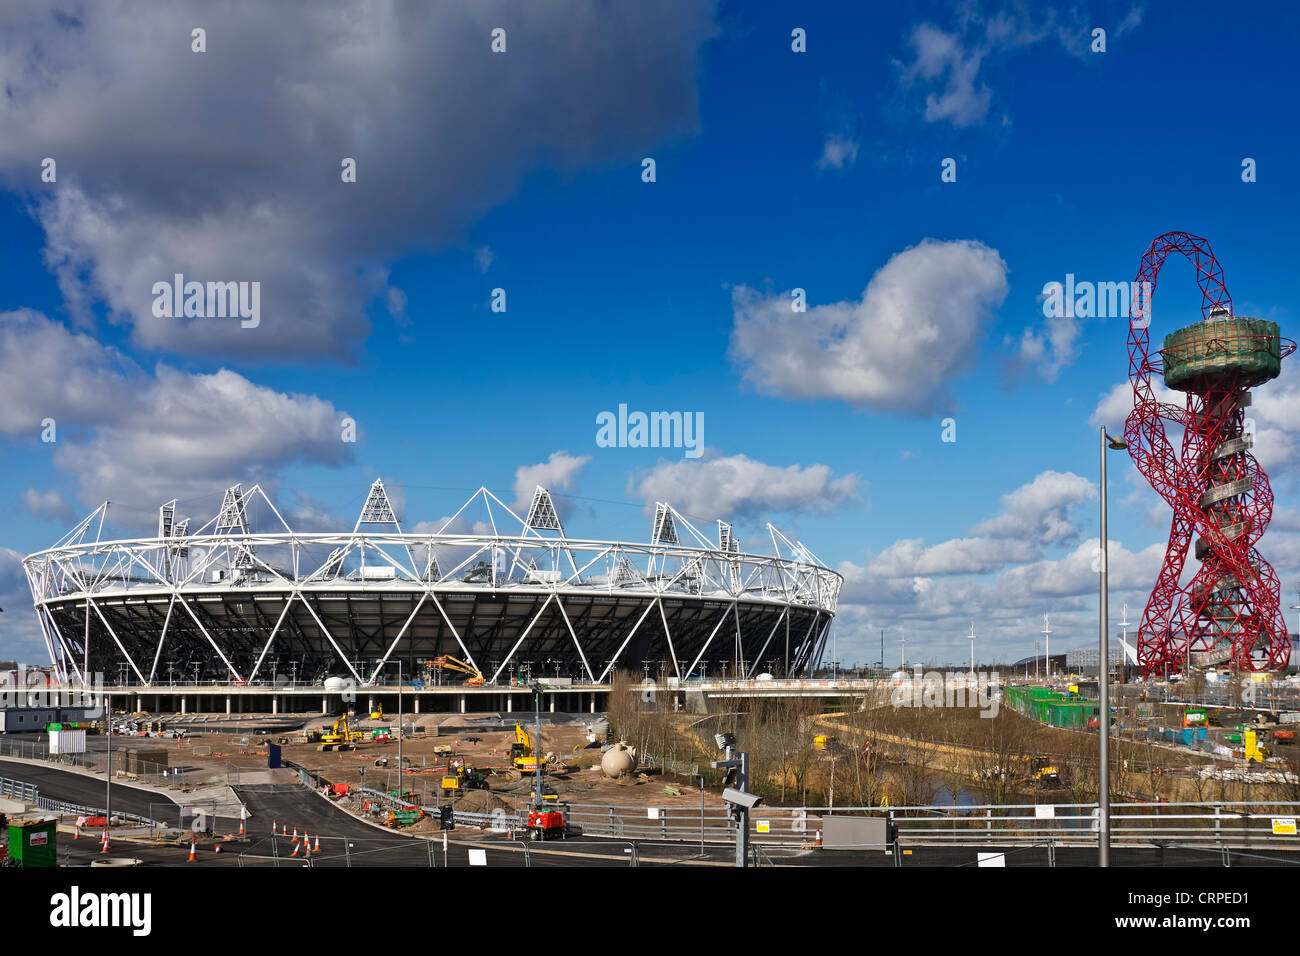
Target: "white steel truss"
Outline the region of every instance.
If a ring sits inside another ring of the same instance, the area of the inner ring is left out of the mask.
[[[80,680],[125,665],[143,686],[153,685],[164,670],[164,654],[189,654],[211,680],[235,683],[265,679],[268,654],[309,658],[324,672],[345,672],[363,686],[377,681],[389,659],[428,655],[437,641],[495,681],[520,661],[563,656],[584,679],[602,681],[633,652],[671,659],[670,673],[686,679],[705,661],[732,661],[738,674],[752,673],[783,625],[787,674],[804,670],[819,660],[843,581],[804,546],[767,524],[772,554],[744,553],[730,523],[719,521],[717,540],[710,540],[668,503],[656,502],[649,544],[568,537],[547,489],[536,488],[525,519],[482,487],[434,533],[403,534],[382,481],[374,481],[352,532],[300,533],[292,530],[259,486],[226,489],[219,511],[192,535],[174,500],[162,506],[155,538],[104,539],[106,501],[52,547],[23,559],[47,651],[61,680]],[[476,501],[488,518],[474,533],[452,533],[447,529]]]

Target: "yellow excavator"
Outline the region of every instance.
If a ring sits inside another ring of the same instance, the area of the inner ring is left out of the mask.
[[[441,655],[433,660],[433,666],[437,668],[459,672],[470,676],[463,682],[465,686],[482,686],[485,682],[483,675],[478,669],[467,663],[456,658],[446,655]]]
[[[320,751],[346,750],[356,743],[360,742],[364,737],[362,731],[353,731],[349,729],[346,713],[337,719],[328,732],[323,732],[320,736]]]
[[[522,774],[536,774],[539,760],[541,768],[544,772],[547,765],[546,759],[536,753],[532,736],[517,723],[515,729],[516,740],[511,745],[509,754],[512,766]]]

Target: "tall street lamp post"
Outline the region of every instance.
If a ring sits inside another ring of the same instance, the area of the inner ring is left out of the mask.
[[[1098,867],[1108,867],[1110,852],[1110,774],[1109,749],[1110,705],[1108,631],[1108,599],[1107,450],[1126,450],[1125,440],[1109,435],[1104,426],[1100,428],[1100,583],[1099,626],[1099,760]]]

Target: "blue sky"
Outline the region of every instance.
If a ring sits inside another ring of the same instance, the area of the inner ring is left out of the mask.
[[[1270,318],[1295,335],[1296,167],[1294,8],[1226,18],[1211,4],[917,4],[899,8],[676,2],[645,12],[576,3],[443,5],[433,18],[399,8],[362,42],[318,9],[285,16],[298,42],[275,36],[254,6],[210,11],[96,3],[58,20],[37,4],[0,12],[0,234],[7,260],[0,277],[0,607],[0,655],[38,661],[42,653],[17,557],[47,546],[105,497],[122,533],[141,533],[160,500],[180,497],[182,513],[210,516],[226,483],[260,481],[303,529],[351,523],[375,475],[397,490],[407,529],[449,514],[481,483],[511,501],[522,468],[563,493],[572,534],[625,539],[648,535],[647,502],[663,496],[702,522],[732,518],[747,544],[770,519],[847,576],[835,644],[844,662],[876,660],[881,626],[897,661],[899,625],[907,625],[909,658],[964,661],[971,618],[986,660],[1028,655],[1047,611],[1060,648],[1089,642],[1095,631],[1096,424],[1123,425],[1127,363],[1123,317],[1047,324],[1039,297],[1051,280],[1130,281],[1150,240],[1174,228],[1210,239],[1239,313]],[[1289,371],[1257,395],[1258,455],[1275,481],[1275,522],[1262,547],[1295,604],[1300,552],[1296,491],[1300,386]],[[1136,621],[1162,552],[1168,518],[1123,455],[1112,459],[1112,591]],[[259,329],[218,318],[182,323],[149,315],[149,285],[180,270],[196,278],[261,280],[265,293]],[[707,455],[691,461],[675,449],[597,448],[595,416],[618,408],[703,412]],[[1200,305],[1190,265],[1170,261],[1155,299],[1154,337],[1197,319]],[[341,417],[356,419],[360,441],[339,442]],[[357,183],[339,181],[342,156],[358,159]],[[489,31],[507,29],[507,52],[490,54]],[[57,183],[40,182],[40,161],[57,159]],[[207,52],[191,51],[193,25],[207,29]],[[806,290],[808,313],[788,309],[793,288]],[[57,442],[39,440],[44,417],[58,421]],[[940,182],[941,162],[956,159],[957,182]],[[807,52],[791,51],[792,29],[806,30]],[[1106,52],[1091,52],[1093,28],[1106,29]],[[1242,182],[1243,158],[1257,161],[1257,182]],[[493,289],[506,290],[506,312],[490,310]],[[656,182],[642,181],[643,158],[655,159]],[[940,440],[951,416],[958,440]]]

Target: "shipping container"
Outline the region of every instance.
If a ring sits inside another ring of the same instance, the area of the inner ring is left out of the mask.
[[[22,867],[56,867],[56,854],[57,818],[51,816],[42,819],[10,824],[8,830],[9,837],[8,854],[10,860],[15,864]]]

